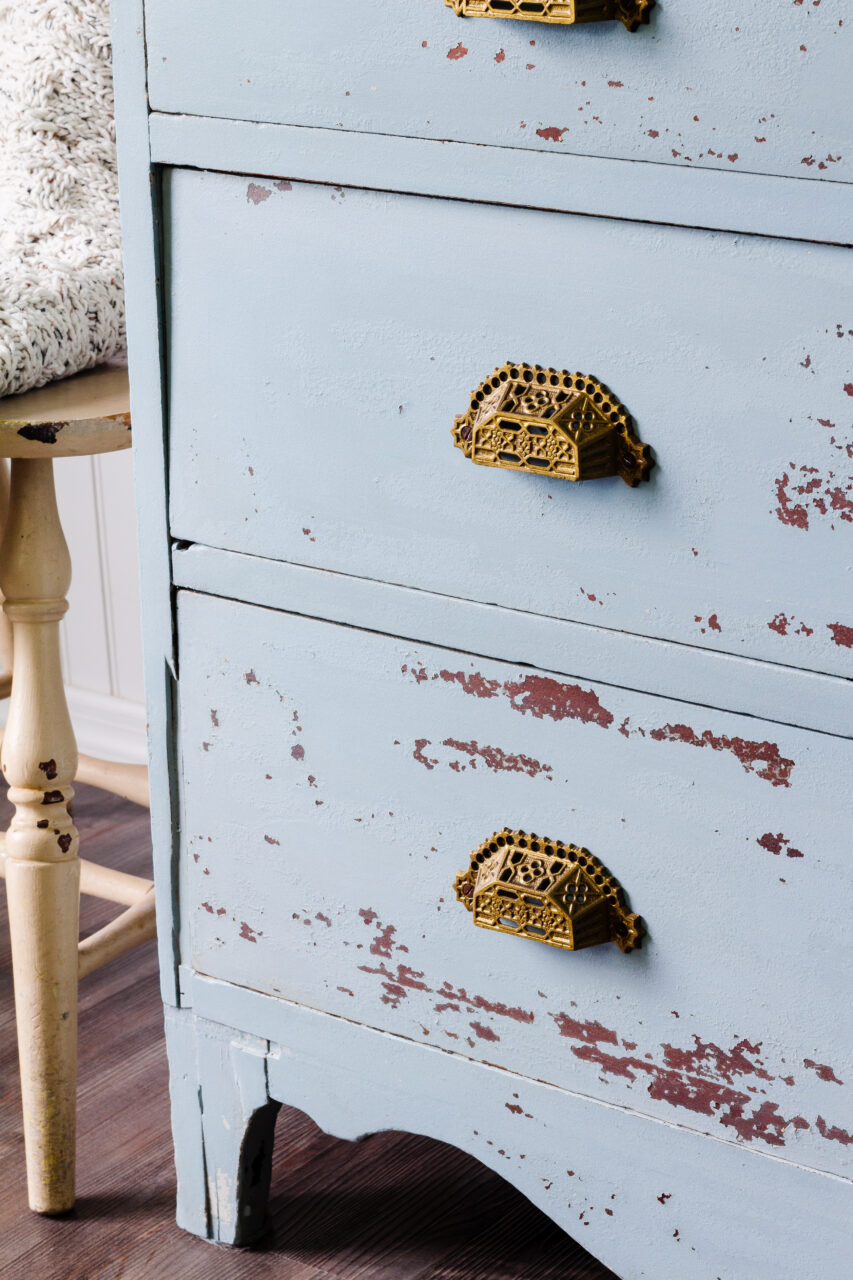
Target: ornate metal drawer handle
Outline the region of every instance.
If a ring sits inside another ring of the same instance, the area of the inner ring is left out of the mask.
[[[452,432],[455,443],[473,463],[580,481],[618,475],[632,488],[648,478],[653,463],[649,447],[638,441],[628,412],[602,383],[588,375],[507,362],[474,390],[467,413],[456,418]]]
[[[601,862],[584,848],[506,828],[490,837],[472,853],[469,868],[458,875],[453,883],[457,898],[472,914],[477,926],[536,940],[567,950],[577,950],[614,941],[624,953],[639,947],[645,930],[639,916],[628,911],[622,888]]]
[[[641,23],[647,23],[656,0],[444,0],[458,16],[504,18],[549,23],[574,24],[620,19],[630,32],[635,32]]]

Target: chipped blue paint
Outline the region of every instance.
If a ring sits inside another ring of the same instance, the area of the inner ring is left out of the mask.
[[[276,1109],[287,1101],[345,1139],[395,1126],[456,1143],[505,1176],[626,1280],[773,1280],[787,1274],[846,1280],[851,1189],[853,1063],[843,1004],[853,965],[840,920],[849,895],[852,616],[847,613],[852,502],[850,251],[766,237],[848,242],[851,149],[846,77],[851,30],[841,3],[658,5],[652,24],[634,37],[613,25],[575,30],[456,20],[440,0],[256,2],[130,0],[114,8],[114,37],[152,767],[152,819],[181,1224],[207,1239],[243,1244],[262,1231]],[[449,425],[476,383],[507,357],[589,369],[625,402],[658,457],[654,483],[635,493],[608,482],[577,488],[472,468],[450,444]],[[566,953],[475,929],[450,888],[470,849],[504,821],[589,845],[619,877],[650,930],[643,951]]]
[[[184,1092],[175,1131],[179,1182],[179,1220],[202,1235],[225,1243],[246,1242],[261,1229],[253,1203],[242,1225],[226,1199],[222,1218],[200,1219],[194,1173],[204,1155],[213,1184],[233,1186],[252,1158],[267,1158],[273,1116],[259,1110],[266,1096],[300,1107],[328,1132],[349,1140],[390,1128],[422,1133],[462,1148],[520,1188],[528,1198],[625,1280],[715,1280],[719,1277],[776,1280],[784,1274],[846,1280],[850,1185],[671,1126],[500,1070],[474,1064],[456,1054],[379,1032],[286,1002],[238,990],[228,984],[197,976],[193,983],[194,1009],[170,1011],[167,1024],[173,1079],[198,1081],[196,1095]],[[249,1022],[264,1029],[269,1047],[248,1046],[237,1029]],[[198,1150],[202,1106],[216,1143]],[[262,1087],[262,1066],[267,1070],[266,1095]]]
[[[320,0],[259,0],[236,11],[232,0],[148,0],[150,102],[154,110],[529,148],[740,171],[848,181],[853,171],[849,76],[853,55],[853,25],[846,0],[799,4],[789,0],[721,0],[658,4],[649,25],[632,36],[614,22],[580,27],[459,19],[439,0]]]
[[[841,248],[299,184],[180,170],[168,174],[165,196],[172,264],[167,277],[172,468],[183,480],[171,493],[171,532],[182,539],[755,658],[849,677],[853,672],[853,633],[846,589],[853,549],[853,400],[847,392],[853,354],[853,257]],[[472,466],[452,444],[450,428],[480,380],[511,358],[593,373],[625,404],[658,461],[650,482],[632,492],[617,478],[578,484]]]
[[[853,742],[603,686],[589,686],[539,671],[184,592],[179,603],[182,678],[179,715],[185,792],[181,877],[188,918],[187,960],[198,972],[430,1043],[718,1137],[735,1140],[827,1172],[853,1174],[853,1143],[828,1139],[817,1124],[853,1129],[848,1093],[801,1066],[805,1058],[830,1066],[843,1081],[853,1081],[853,1055],[838,1034],[838,991],[853,983],[853,953],[841,936],[816,937],[813,922],[821,903],[850,891],[845,822],[823,821],[853,763]],[[453,879],[481,840],[504,825],[584,844],[617,876],[650,930],[641,952],[625,957],[614,946],[572,954],[476,929],[453,895]],[[830,963],[839,986],[821,980]]]

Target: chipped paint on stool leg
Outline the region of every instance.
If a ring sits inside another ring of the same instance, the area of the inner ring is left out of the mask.
[[[11,937],[30,1208],[47,1214],[67,1211],[74,1203],[79,882],[78,835],[68,811],[78,756],[62,683],[58,624],[66,612],[71,563],[57,513],[51,460],[15,459],[12,464],[10,508],[0,559],[0,584],[13,630],[15,671],[1,763],[15,810],[5,841],[5,870]]]

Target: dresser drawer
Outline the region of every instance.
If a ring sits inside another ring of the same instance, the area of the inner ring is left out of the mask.
[[[440,0],[257,0],[237,6],[230,0],[146,0],[149,97],[154,110],[636,159],[659,163],[850,181],[853,148],[847,86],[853,50],[845,0],[825,0],[820,4],[768,4],[766,0],[723,0],[714,4],[658,5],[649,23],[632,36],[617,21],[580,26],[459,18]]]
[[[853,621],[846,584],[853,550],[853,445],[851,388],[853,257],[845,249],[465,203],[179,170],[165,174],[170,448],[172,534],[178,538],[592,624],[843,675],[852,673]],[[453,418],[468,409],[472,389],[507,359],[581,371],[601,379],[627,408],[657,461],[649,482],[632,489],[615,477],[582,484],[472,464],[452,442]]]
[[[178,614],[181,657],[179,745],[182,762],[182,957],[197,972],[490,1063],[588,1096],[824,1170],[850,1172],[852,1047],[840,1009],[853,978],[845,920],[850,897],[850,741],[605,686],[591,687],[540,671],[183,591]],[[624,954],[612,943],[572,952],[475,926],[452,888],[476,847],[506,826],[585,846],[618,878],[649,930],[641,949]]]

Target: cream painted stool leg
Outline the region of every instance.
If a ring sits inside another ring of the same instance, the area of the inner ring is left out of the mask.
[[[70,581],[70,559],[58,516],[51,460],[17,459],[12,460],[10,508],[0,556],[0,585],[13,629],[15,671],[1,765],[15,810],[6,838],[5,872],[11,936],[30,1208],[43,1213],[60,1213],[74,1204],[79,883],[78,835],[67,809],[77,765],[77,750],[63,687],[60,665],[59,623],[67,608],[66,594]]]

